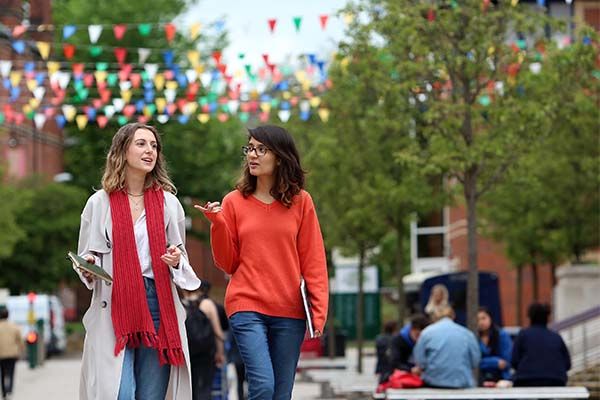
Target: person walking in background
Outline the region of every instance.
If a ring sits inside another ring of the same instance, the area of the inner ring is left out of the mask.
[[[90,306],[82,321],[86,330],[81,370],[80,399],[108,400],[125,399],[162,400],[166,398],[188,400],[192,398],[188,347],[184,323],[186,315],[175,286],[188,290],[194,290],[201,284],[188,261],[185,249],[185,216],[182,206],[174,194],[176,190],[165,169],[160,136],[154,127],[136,123],[123,125],[114,136],[107,156],[101,189],[89,198],[81,216],[78,254],[101,267],[113,277],[112,285],[95,278],[90,274],[76,269],[86,287],[93,291]]]
[[[430,319],[434,319],[436,315],[441,310],[449,306],[449,294],[448,290],[445,285],[441,284],[437,284],[432,287],[429,298],[424,311],[428,315]]]
[[[224,364],[225,359],[224,346],[224,334],[216,305],[208,295],[210,284],[206,281],[202,281],[200,289],[187,295],[184,301],[188,310],[188,320],[185,325],[189,327],[190,319],[199,318],[194,324],[207,324],[207,326],[196,326],[187,332],[190,355],[192,387],[193,400],[210,399],[214,377],[217,368],[221,368]],[[200,313],[197,317],[196,313]]]
[[[479,367],[480,371],[479,379],[481,384],[488,382],[497,382],[500,380],[511,380],[511,375],[510,371],[511,367],[512,341],[509,335],[495,324],[492,318],[490,311],[484,307],[480,307],[477,316],[479,337],[479,341],[481,352],[481,359]]]
[[[4,306],[0,306],[0,375],[3,399],[7,400],[11,398],[13,389],[14,375],[16,361],[18,360],[24,349],[24,343],[22,337],[20,328],[12,322],[8,321],[9,313],[8,309]]]
[[[382,333],[377,336],[375,340],[376,354],[376,364],[375,373],[378,375],[380,383],[386,379],[392,369],[391,367],[392,357],[392,343],[393,339],[397,333],[397,321],[389,321],[384,324]]]
[[[321,336],[327,316],[328,298],[328,281],[324,245],[312,197],[304,190],[305,174],[300,164],[300,158],[292,136],[282,127],[266,125],[249,130],[248,144],[242,148],[245,158],[242,176],[234,190],[225,196],[222,205],[218,202],[210,202],[203,206],[195,205],[211,222],[211,246],[216,265],[231,276],[225,298],[225,306],[233,333],[246,368],[249,390],[249,399],[290,399],[301,345],[306,331],[306,320],[300,290],[301,277],[305,280],[311,300],[315,336]]]
[[[481,356],[478,342],[474,334],[464,327],[454,322],[455,315],[453,309],[448,306],[438,310],[435,322],[423,330],[413,350],[417,368],[412,372],[419,373],[427,386],[443,388],[467,388],[476,386],[472,371],[478,366]]]
[[[566,386],[568,378],[567,373],[571,366],[570,354],[562,338],[559,334],[548,329],[547,324],[551,310],[548,304],[533,303],[529,306],[528,313],[531,326],[520,331],[513,344],[512,363],[515,370],[514,386]]]

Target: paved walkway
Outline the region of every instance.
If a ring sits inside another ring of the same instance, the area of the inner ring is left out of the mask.
[[[19,361],[16,368],[13,400],[55,400],[78,399],[78,392],[80,365],[80,355],[71,355],[69,356],[51,358],[38,368],[30,369],[25,361]],[[299,379],[301,375],[297,375],[297,380],[294,387],[293,400],[309,400],[318,399],[320,395],[320,384],[307,382]],[[327,371],[327,374],[332,374],[342,377],[349,373],[354,373],[356,364],[356,352],[349,349],[346,359],[335,359],[334,363],[346,362],[347,370]],[[374,383],[376,379],[372,373],[374,364],[373,357],[366,357],[364,363],[365,371],[364,378],[372,377]],[[237,396],[232,389],[229,399],[236,400]],[[322,359],[323,363],[328,363],[328,359]]]

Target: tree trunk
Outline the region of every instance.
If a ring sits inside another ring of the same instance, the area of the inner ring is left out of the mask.
[[[539,288],[538,275],[538,271],[537,264],[534,262],[531,263],[532,278],[533,298],[534,302],[538,302],[539,300]]]
[[[517,273],[516,280],[516,312],[517,326],[523,326],[522,303],[522,271],[524,265],[520,264],[516,266]]]
[[[479,290],[477,256],[477,228],[476,201],[477,179],[477,171],[476,167],[472,167],[465,173],[464,182],[464,193],[466,201],[467,213],[468,260],[467,301],[467,327],[476,334],[477,332],[477,313],[479,306],[479,300],[478,296]]]
[[[397,307],[399,327],[404,325],[406,304],[405,297],[404,284],[403,286],[404,268],[403,237],[404,229],[400,226],[396,228],[397,235],[396,248],[395,269],[397,284],[398,302]]]
[[[357,324],[356,328],[357,346],[358,357],[357,370],[359,374],[363,371],[362,365],[363,347],[364,325],[364,276],[363,276],[365,260],[365,249],[361,247],[359,256],[358,277],[358,285],[357,308]]]

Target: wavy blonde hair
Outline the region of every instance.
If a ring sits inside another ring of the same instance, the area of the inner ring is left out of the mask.
[[[156,129],[152,126],[139,123],[129,123],[121,127],[113,137],[111,146],[107,155],[105,167],[101,183],[104,190],[108,193],[125,189],[126,161],[126,154],[137,130],[142,129],[149,130],[155,137],[157,144],[157,158],[155,166],[151,172],[146,175],[144,190],[154,187],[159,187],[164,190],[176,194],[176,189],[169,177],[166,167],[166,163],[161,152],[162,146],[160,135]]]

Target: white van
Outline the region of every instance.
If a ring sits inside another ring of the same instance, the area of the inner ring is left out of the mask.
[[[45,349],[47,355],[62,353],[66,348],[66,337],[63,311],[63,307],[56,295],[38,294],[34,301],[34,311],[36,320],[43,320],[44,331],[43,337],[46,348]],[[29,308],[29,302],[28,295],[10,296],[4,300],[9,313],[9,320],[17,324],[21,329],[24,340],[30,329],[28,318]]]

